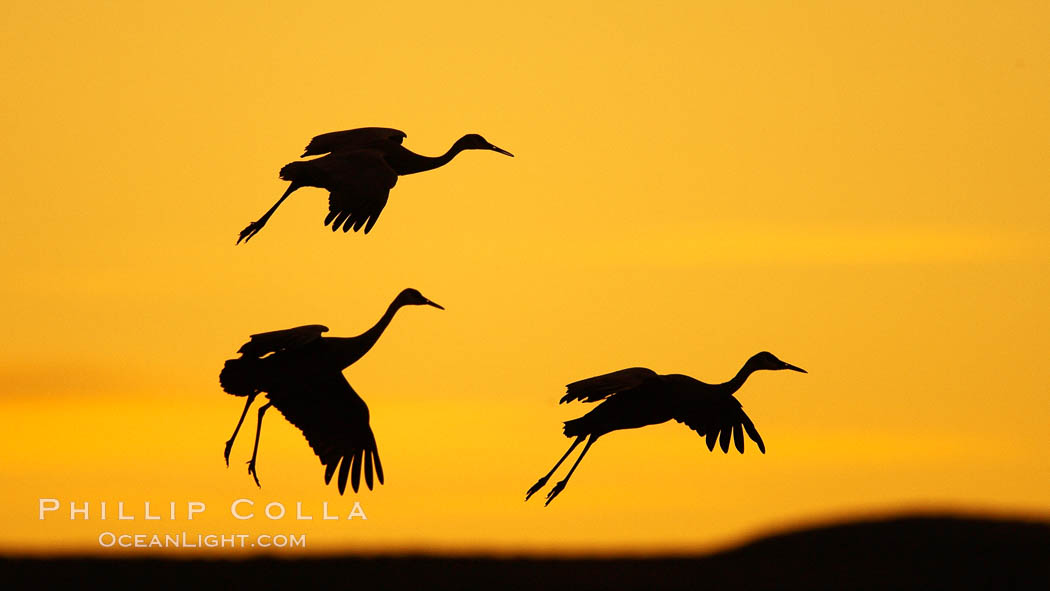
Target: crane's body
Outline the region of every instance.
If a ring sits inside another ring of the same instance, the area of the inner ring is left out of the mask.
[[[598,438],[614,431],[663,423],[673,419],[686,425],[705,438],[710,451],[718,442],[725,453],[733,442],[740,453],[744,451],[744,431],[765,453],[765,445],[756,428],[734,395],[754,371],[787,369],[806,373],[802,369],[781,361],[766,351],[750,358],[732,380],[718,384],[708,384],[682,374],[661,375],[647,368],[630,368],[571,383],[560,402],[600,402],[594,409],[581,417],[564,422],[564,436],[575,439],[568,450],[549,472],[527,491],[526,500],[543,487],[556,470],[579,444],[586,441],[586,445],[564,479],[556,484],[548,494],[545,504],[549,504],[563,489],[588,450]]]
[[[228,360],[220,374],[220,383],[226,393],[248,398],[233,434],[226,444],[224,455],[227,465],[232,446],[249,408],[261,392],[270,401],[259,409],[255,443],[248,469],[258,486],[256,463],[263,416],[270,406],[275,406],[287,420],[299,428],[325,467],[325,482],[329,483],[339,467],[339,492],[343,493],[349,478],[356,493],[362,472],[369,490],[373,485],[373,471],[382,484],[383,474],[375,439],[370,427],[368,407],[342,375],[342,371],[364,356],[375,344],[400,308],[407,305],[428,305],[443,309],[413,289],[406,289],[397,296],[377,323],[359,336],[347,338],[320,336],[329,329],[321,325],[310,325],[255,335],[239,349],[240,357]]]
[[[470,149],[485,149],[512,156],[512,154],[493,145],[477,134],[468,134],[457,140],[445,154],[435,157],[424,156],[410,151],[401,144],[407,134],[396,129],[371,127],[326,133],[312,138],[302,157],[325,154],[319,158],[286,164],[280,171],[281,178],[291,182],[284,194],[260,219],[250,224],[241,232],[237,242],[246,241],[259,232],[283,201],[300,187],[321,187],[329,191],[329,213],[324,223],[335,231],[341,228],[346,232],[352,228],[355,232],[362,228],[366,234],[371,230],[387,202],[390,190],[395,186],[398,176],[413,174],[437,168],[449,162],[462,151]]]
[[[694,391],[694,387],[705,388],[717,388],[684,375],[672,374],[661,376],[666,388],[654,389],[631,389],[605,399],[589,412],[580,418],[568,421],[565,425],[565,436],[572,437],[582,435],[592,435],[596,438],[613,431],[638,428],[663,423],[674,418],[676,409],[682,408]]]

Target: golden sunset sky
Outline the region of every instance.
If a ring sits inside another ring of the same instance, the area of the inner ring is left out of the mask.
[[[816,521],[925,509],[1050,517],[1050,403],[1050,7],[1044,2],[467,3],[11,2],[0,9],[3,198],[0,301],[6,344],[0,352],[0,552],[100,552],[99,532],[306,533],[308,551],[657,552],[717,548],[765,532]],[[415,287],[448,309],[406,308],[371,352],[345,374],[368,404],[388,481],[374,491],[340,497],[300,433],[274,411],[264,423],[257,489],[245,469],[255,428],[252,413],[226,468],[221,453],[244,402],[221,392],[217,372],[250,334],[319,322],[341,337],[364,332],[404,287]],[[759,372],[737,394],[766,441],[768,453],[711,453],[693,431],[674,423],[615,433],[596,444],[556,503],[523,502],[525,491],[568,447],[560,425],[592,407],[557,405],[567,382],[635,365],[720,383],[762,349],[811,372]],[[318,188],[296,192],[250,244],[234,246],[238,231],[265,211],[287,186],[276,175],[318,132],[381,125],[406,131],[409,149],[435,156],[472,131],[517,156],[468,151],[444,168],[400,179],[378,224],[368,236],[324,229],[327,195]],[[227,509],[238,498],[303,506],[318,516],[323,502],[342,515],[358,500],[368,521],[234,520]],[[68,502],[126,502],[137,521],[70,521]],[[142,521],[142,502],[181,507],[177,520]],[[39,498],[59,498],[65,513],[38,520]],[[206,514],[190,522],[180,512],[191,500],[207,504]]]

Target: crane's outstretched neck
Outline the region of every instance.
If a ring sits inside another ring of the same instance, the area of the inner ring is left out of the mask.
[[[724,388],[727,395],[731,395],[738,391],[743,385],[751,374],[756,370],[749,361],[744,364],[744,365],[732,379],[720,385]]]
[[[375,325],[364,333],[355,337],[345,338],[332,337],[328,339],[332,344],[337,364],[344,369],[363,357],[375,344],[388,326],[397,312],[404,305],[396,298]]]
[[[462,137],[443,155],[435,157],[424,156],[405,150],[406,154],[403,154],[401,160],[395,168],[399,175],[404,175],[427,171],[440,167],[448,163],[464,149]]]

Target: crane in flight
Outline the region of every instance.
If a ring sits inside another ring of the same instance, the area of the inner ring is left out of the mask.
[[[564,435],[575,439],[567,451],[549,472],[538,480],[526,493],[526,501],[543,487],[558,468],[579,444],[586,440],[586,445],[564,479],[556,483],[547,495],[545,506],[560,494],[586,453],[598,438],[613,431],[662,423],[673,419],[687,426],[705,438],[710,451],[718,443],[726,454],[732,440],[740,454],[744,451],[744,430],[763,452],[765,447],[761,437],[734,394],[753,372],[760,370],[790,370],[806,373],[803,369],[782,361],[769,352],[761,352],[749,358],[733,379],[720,384],[707,384],[689,376],[677,374],[661,375],[648,368],[630,368],[570,383],[560,403],[576,401],[601,403],[585,415],[564,423]]]
[[[365,235],[371,230],[387,202],[390,191],[397,182],[397,177],[434,169],[446,164],[464,150],[489,150],[513,157],[511,153],[495,146],[477,134],[468,134],[458,139],[445,154],[433,158],[414,153],[401,145],[407,134],[399,130],[387,128],[369,127],[327,133],[314,137],[301,157],[324,155],[314,159],[289,163],[280,170],[280,178],[291,182],[283,195],[264,215],[241,231],[237,243],[246,242],[261,230],[276,210],[289,195],[301,187],[317,187],[329,190],[329,212],[324,221],[325,227],[330,225],[333,232],[341,228],[345,233],[352,228],[355,232],[363,227]]]
[[[233,434],[225,446],[224,457],[228,466],[232,446],[250,406],[260,393],[265,393],[269,402],[259,408],[256,436],[248,471],[260,487],[256,465],[262,421],[266,410],[272,406],[301,431],[325,468],[325,483],[329,484],[338,467],[338,486],[340,494],[344,493],[349,475],[354,492],[358,491],[362,470],[369,490],[373,488],[373,469],[379,483],[383,484],[383,473],[374,436],[369,424],[369,411],[366,404],[342,375],[342,371],[361,358],[372,348],[400,308],[409,305],[425,305],[445,309],[413,289],[406,289],[399,293],[376,324],[361,335],[349,338],[323,337],[328,328],[321,325],[310,325],[253,335],[239,350],[240,357],[226,361],[220,373],[220,383],[225,393],[248,398]]]

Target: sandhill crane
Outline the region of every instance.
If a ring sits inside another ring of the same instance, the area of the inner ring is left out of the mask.
[[[365,235],[372,229],[385,205],[398,176],[431,170],[446,164],[462,151],[471,149],[490,150],[509,156],[514,154],[493,145],[477,134],[463,135],[443,156],[429,157],[413,153],[401,145],[406,133],[395,129],[370,127],[327,133],[314,137],[308,145],[302,157],[327,154],[314,160],[291,162],[281,169],[280,178],[291,182],[284,194],[260,219],[248,225],[240,234],[237,242],[246,241],[259,232],[280,205],[292,192],[302,187],[319,187],[329,191],[329,212],[323,223],[334,231],[341,227],[345,232],[352,228],[356,233],[363,225]]]
[[[784,362],[767,352],[761,352],[749,358],[734,378],[722,384],[707,384],[681,374],[660,375],[648,368],[630,368],[570,383],[560,403],[576,401],[591,402],[604,401],[584,416],[564,422],[564,435],[576,438],[567,451],[549,472],[527,491],[526,500],[543,487],[558,468],[578,445],[587,439],[584,449],[565,477],[549,491],[545,505],[549,504],[564,488],[585,454],[598,438],[613,431],[662,423],[672,419],[685,424],[705,438],[707,445],[712,452],[717,441],[724,452],[728,452],[731,437],[740,453],[744,452],[744,430],[765,454],[765,446],[757,430],[740,403],[733,395],[755,370],[791,370],[806,373],[803,369]]]
[[[373,346],[401,307],[408,305],[426,305],[444,309],[414,289],[404,289],[393,301],[375,326],[358,336],[349,338],[321,337],[329,329],[321,325],[311,325],[253,335],[239,350],[240,358],[227,360],[220,374],[220,384],[227,393],[248,398],[232,437],[226,442],[224,457],[228,466],[232,446],[249,408],[258,394],[265,392],[269,402],[258,409],[257,429],[252,457],[248,464],[248,471],[260,487],[256,466],[260,433],[264,412],[274,405],[287,420],[300,429],[325,468],[325,483],[329,484],[341,460],[338,487],[342,495],[352,468],[352,489],[357,493],[362,467],[368,489],[373,487],[373,466],[379,482],[383,484],[383,473],[374,436],[369,425],[369,412],[367,406],[342,375],[342,371],[365,355]]]

